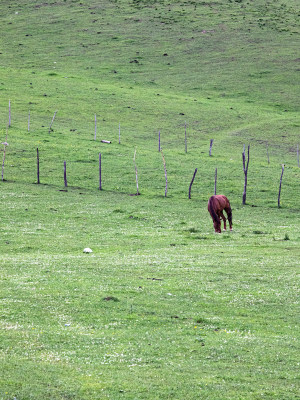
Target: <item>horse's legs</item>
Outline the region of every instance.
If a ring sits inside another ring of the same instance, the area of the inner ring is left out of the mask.
[[[230,207],[226,207],[225,210],[227,214],[230,228],[231,232],[232,230],[232,212]]]
[[[222,211],[221,210],[220,216],[223,220],[224,224],[224,229],[226,232],[226,220],[225,216],[224,216]]]

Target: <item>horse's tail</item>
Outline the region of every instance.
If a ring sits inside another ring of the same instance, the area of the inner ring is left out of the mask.
[[[219,222],[219,219],[215,210],[215,197],[213,196],[211,196],[208,202],[208,210],[211,215],[212,218],[214,222]]]

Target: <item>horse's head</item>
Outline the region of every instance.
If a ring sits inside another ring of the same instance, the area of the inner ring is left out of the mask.
[[[216,234],[217,233],[221,233],[221,226],[220,221],[214,221],[214,226]]]

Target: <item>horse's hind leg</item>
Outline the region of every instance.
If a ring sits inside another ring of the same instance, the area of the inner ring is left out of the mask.
[[[230,227],[231,232],[232,230],[232,211],[230,206],[228,207],[226,207],[225,210],[227,214],[228,218],[229,225]]]
[[[223,216],[223,211],[222,213],[221,211],[220,216],[223,220],[224,224],[224,229],[226,232],[226,219],[224,215]]]

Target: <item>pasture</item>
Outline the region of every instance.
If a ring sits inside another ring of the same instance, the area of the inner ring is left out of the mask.
[[[299,6],[297,1],[167,1],[83,0],[13,2],[2,0],[0,6],[0,127],[2,160],[0,262],[1,273],[0,344],[0,400],[125,399],[299,399],[299,285],[300,227],[299,220],[300,170],[297,158],[299,139],[299,88],[296,83],[299,66]],[[218,172],[217,193],[229,197],[233,214],[233,231],[216,234],[207,207],[208,198],[213,194],[216,167]],[[246,204],[242,205],[244,178],[242,159],[243,147],[251,144]],[[168,190],[165,198],[165,177],[162,155],[158,150],[158,131],[167,168]],[[285,164],[279,209],[277,203],[281,165]],[[102,191],[99,190],[99,152],[102,160]],[[37,184],[37,147],[40,155],[40,184]],[[189,187],[195,168],[199,169],[188,199]],[[136,197],[135,152],[140,196]],[[68,186],[64,186],[64,161],[66,161]],[[214,139],[211,157],[209,153],[210,139]],[[11,126],[7,129],[11,101]],[[95,141],[95,113],[98,118]],[[87,246],[93,253],[82,253]],[[187,135],[187,152],[185,148],[185,128]]]

